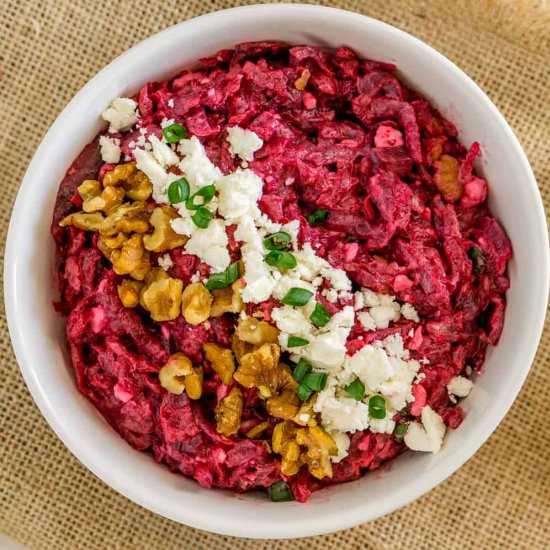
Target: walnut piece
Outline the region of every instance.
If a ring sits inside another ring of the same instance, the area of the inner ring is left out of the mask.
[[[117,287],[117,292],[120,299],[124,307],[129,308],[133,308],[137,306],[139,302],[139,298],[143,283],[137,281],[133,281],[125,279]]]
[[[186,392],[189,398],[195,400],[199,400],[202,394],[203,371],[202,367],[194,367],[193,372],[185,377],[185,386]]]
[[[237,388],[233,388],[226,397],[221,400],[217,405],[215,410],[216,426],[216,430],[223,435],[228,437],[237,433],[241,425],[241,418],[243,407],[243,397],[241,391]]]
[[[143,239],[142,235],[134,234],[122,244],[121,248],[113,251],[110,256],[110,260],[113,266],[113,270],[119,275],[124,275],[129,274],[137,280],[143,280],[147,272],[150,268],[150,264],[149,253],[143,248]]]
[[[279,330],[265,321],[260,321],[251,317],[247,317],[243,319],[239,317],[236,333],[240,340],[256,345],[259,345],[267,343],[278,343]]]
[[[187,242],[188,238],[174,232],[169,222],[178,217],[177,212],[172,208],[168,206],[162,206],[154,209],[149,221],[154,226],[154,233],[144,236],[144,245],[147,250],[157,252],[163,252],[181,246]]]
[[[197,282],[188,285],[183,292],[181,304],[182,310],[182,314],[187,322],[194,325],[199,324],[207,320],[210,316],[210,310],[212,301],[212,297],[210,293],[203,283]]]
[[[171,355],[169,360],[159,371],[159,379],[161,386],[171,393],[178,395],[182,394],[185,388],[185,377],[193,373],[193,368],[191,360],[184,354],[179,352]]]
[[[332,477],[332,467],[330,457],[338,455],[338,449],[334,441],[331,436],[318,426],[299,429],[296,434],[296,442],[307,449],[302,455],[304,462],[307,463],[309,472],[315,477],[319,479],[326,477]]]
[[[245,434],[247,437],[251,439],[255,439],[262,435],[269,427],[270,423],[266,421],[267,422],[262,422],[251,429]]]
[[[82,207],[85,212],[91,212],[102,211],[108,214],[115,208],[121,204],[124,198],[124,190],[113,187],[109,187],[104,189],[101,193],[96,196],[85,199]]]
[[[236,332],[234,332],[231,339],[231,348],[236,360],[240,363],[243,356],[257,349],[254,345],[250,344],[239,339]]]
[[[242,357],[239,367],[233,376],[236,381],[244,387],[249,388],[256,387],[259,389],[260,395],[264,398],[270,397],[275,394],[278,388],[281,374],[279,363],[280,349],[278,345],[274,344],[264,344],[258,349],[247,354]]]
[[[135,202],[133,203],[125,203],[118,206],[111,211],[105,220],[100,230],[101,234],[105,237],[111,237],[116,235],[120,232],[127,233],[135,232],[136,233],[146,233],[149,229],[149,225],[148,221],[149,217],[145,202]]]
[[[132,200],[141,201],[146,201],[151,195],[152,191],[152,187],[151,183],[145,174],[136,168],[136,162],[125,163],[117,166],[112,170],[106,173],[103,178],[103,183],[104,187],[117,186],[121,187],[125,192],[126,197]]]
[[[317,426],[305,428],[300,428],[290,420],[285,420],[274,427],[272,439],[272,447],[274,452],[282,455],[281,470],[285,475],[295,475],[302,464],[306,464],[310,473],[317,478],[332,477],[332,468],[330,457],[338,455],[338,450],[333,438],[321,428]]]
[[[301,76],[296,79],[294,83],[295,88],[302,91],[306,88],[308,82],[311,75],[310,71],[307,68],[302,71]]]
[[[272,417],[288,420],[293,419],[298,413],[300,406],[300,400],[295,392],[286,390],[281,393],[281,395],[268,398],[266,402],[266,410]]]
[[[78,212],[67,215],[64,219],[60,221],[59,225],[62,227],[72,225],[80,229],[87,231],[99,231],[105,222],[105,217],[99,212],[89,213],[81,212]]]
[[[178,279],[173,279],[168,277],[153,282],[143,289],[140,299],[140,302],[145,309],[150,312],[152,318],[156,321],[166,321],[176,319],[180,312],[183,287],[183,282]]]
[[[244,304],[239,290],[244,287],[244,281],[241,278],[232,284],[230,288],[216,290],[212,291],[213,300],[211,308],[211,317],[218,317],[226,313],[238,313],[244,310]]]
[[[223,348],[214,343],[205,343],[203,346],[203,350],[208,361],[210,361],[212,368],[219,376],[223,384],[228,385],[232,382],[235,369],[235,363],[231,349]]]

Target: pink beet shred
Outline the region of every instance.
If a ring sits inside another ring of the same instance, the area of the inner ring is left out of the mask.
[[[505,269],[513,253],[505,232],[486,206],[487,182],[473,171],[473,161],[482,152],[475,142],[468,151],[457,139],[457,130],[421,97],[401,84],[392,65],[358,58],[348,47],[329,54],[317,47],[262,43],[245,43],[202,60],[199,66],[164,82],[146,84],[136,97],[141,115],[139,126],[159,137],[163,118],[174,119],[203,142],[209,155],[224,173],[236,169],[237,162],[228,151],[226,127],[237,125],[255,132],[265,143],[249,166],[265,181],[260,208],[276,222],[300,219],[300,241],[308,241],[334,266],[344,269],[356,285],[391,294],[413,305],[423,319],[419,325],[403,318],[388,328],[366,333],[358,323],[349,335],[349,352],[399,331],[414,358],[430,361],[421,368],[425,376],[413,391],[417,401],[402,417],[418,416],[424,403],[432,406],[453,429],[461,423],[462,413],[445,388],[452,377],[482,368],[487,344],[497,344],[504,323],[505,293],[509,285]],[[280,457],[269,452],[263,441],[248,439],[242,432],[228,439],[215,431],[213,408],[227,392],[204,358],[201,349],[205,341],[229,346],[235,320],[229,314],[211,321],[210,327],[188,325],[181,316],[172,322],[155,323],[141,309],[124,309],[116,293],[118,278],[97,248],[95,235],[73,228],[60,228],[57,222],[80,206],[76,187],[85,179],[98,179],[113,166],[102,164],[97,140],[86,146],[61,183],[53,216],[52,233],[57,245],[60,299],[58,307],[67,317],[67,337],[79,390],[90,399],[116,431],[136,449],[148,451],[174,471],[196,479],[204,488],[213,486],[242,491],[265,488],[281,478]],[[296,500],[305,501],[313,491],[328,485],[357,478],[406,450],[398,437],[366,431],[352,434],[348,458],[335,465],[333,479],[316,480],[305,470],[287,480]],[[182,351],[205,369],[204,396],[197,402],[167,393],[159,384],[157,373],[171,353]],[[458,159],[461,199],[447,203],[434,183],[435,164],[442,154]],[[173,263],[170,273],[188,283],[201,261],[177,248],[170,253]],[[244,430],[268,418],[255,390],[245,390]],[[136,129],[120,135],[123,152],[133,158],[129,144],[140,136]],[[311,226],[305,217],[321,208],[329,211],[324,224]],[[311,73],[305,91],[293,85],[306,69]],[[269,320],[273,302],[257,306]]]

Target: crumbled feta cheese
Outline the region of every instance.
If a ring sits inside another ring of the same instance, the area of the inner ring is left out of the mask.
[[[200,272],[197,272],[192,275],[190,280],[191,280],[192,283],[196,283],[200,281],[201,279],[201,277]]]
[[[189,139],[180,140],[178,149],[180,153],[184,155],[184,159],[180,162],[179,167],[186,177],[189,182],[192,193],[196,192],[199,188],[216,183],[222,176],[221,171],[210,161],[202,144],[195,135]]]
[[[230,257],[227,247],[228,243],[228,239],[223,221],[218,219],[213,219],[206,229],[196,228],[192,235],[185,245],[185,249],[187,253],[196,255],[204,262],[211,266],[214,271],[219,272],[223,271],[230,265]]]
[[[280,300],[289,292],[291,288],[303,288],[312,292],[315,293],[315,287],[311,283],[304,281],[297,276],[295,270],[293,270],[279,277],[273,289],[272,294],[275,299]]]
[[[227,140],[230,145],[229,149],[232,154],[240,157],[244,161],[250,161],[254,160],[254,153],[263,146],[263,141],[253,132],[236,126],[234,127],[228,127],[228,135]]]
[[[154,134],[149,137],[149,142],[151,143],[153,155],[157,162],[163,167],[173,166],[179,164],[179,158],[175,152],[165,143],[158,139]]]
[[[301,413],[303,414],[298,415],[298,420],[300,420],[300,422],[306,423],[310,421],[311,415],[305,413]]]
[[[383,329],[388,328],[391,321],[397,321],[400,316],[400,306],[394,302],[390,305],[381,305],[369,308],[369,314],[376,324],[376,328],[380,328]]]
[[[189,211],[187,211],[185,217],[181,215],[183,213],[179,210],[181,216],[170,221],[170,224],[175,233],[181,235],[190,236],[193,234],[197,227],[191,218]]]
[[[345,358],[344,370],[355,375],[364,383],[369,393],[381,393],[391,405],[394,410],[398,411],[405,407],[407,403],[414,400],[411,389],[413,381],[420,367],[419,361],[413,360],[408,360],[388,354],[382,346],[366,345],[353,355]],[[393,335],[397,338],[401,338],[401,335]]]
[[[163,129],[168,127],[175,123],[175,121],[176,120],[172,119],[163,118],[161,122],[161,128]]]
[[[370,313],[365,311],[358,314],[357,317],[363,328],[368,331],[372,331],[376,329],[377,327],[376,323],[372,316],[371,317]]]
[[[342,269],[334,268],[329,265],[321,269],[320,273],[331,285],[336,291],[350,292],[352,287],[351,282],[346,273]]]
[[[411,304],[406,303],[401,306],[401,314],[405,319],[413,321],[417,323],[420,322],[420,318],[417,311],[416,310]]]
[[[353,432],[369,428],[369,420],[368,405],[351,397],[336,397],[334,387],[329,387],[318,393],[313,409],[316,412],[320,413],[323,426],[329,432]]]
[[[395,413],[387,409],[386,411],[386,415],[384,419],[377,419],[371,418],[369,427],[372,432],[377,433],[383,433],[392,434],[395,428],[396,423],[392,418]]]
[[[460,397],[467,397],[471,391],[473,387],[473,382],[467,378],[460,376],[456,376],[451,380],[447,386],[448,393]]]
[[[362,291],[364,306],[369,307],[374,307],[380,305],[380,300],[379,302],[378,294],[371,290],[363,287]]]
[[[267,300],[270,296],[277,282],[271,274],[268,266],[264,261],[264,250],[262,238],[255,225],[253,220],[250,216],[246,215],[242,217],[235,233],[235,239],[243,242],[241,249],[242,258],[245,269],[244,275],[245,287],[241,292],[242,300],[247,303],[251,302],[258,303]]]
[[[137,109],[137,103],[133,100],[129,98],[121,98],[119,97],[112,101],[109,107],[102,112],[102,118],[106,121],[110,123],[109,130],[110,133],[115,133],[128,130],[138,120],[139,116]]]
[[[166,196],[166,190],[169,180],[169,175],[161,165],[157,161],[151,153],[142,149],[135,149],[134,154],[136,161],[136,167],[147,175],[153,186],[153,198],[158,203],[168,203],[168,200]]]
[[[116,138],[112,138],[104,135],[99,137],[99,142],[101,155],[103,162],[110,163],[115,163],[119,162],[121,154],[120,143],[120,139]]]
[[[272,318],[280,332],[280,336],[285,335],[285,336],[292,335],[308,339],[312,337],[313,326],[309,320],[304,314],[302,309],[285,305],[279,308],[274,308],[271,314]]]
[[[419,451],[432,452],[437,453],[441,447],[446,428],[440,416],[427,405],[421,410],[421,423],[415,422],[410,424],[404,437],[405,444],[412,450]]]
[[[333,463],[337,463],[339,462],[348,456],[348,451],[350,444],[350,440],[349,436],[345,433],[341,432],[332,432],[330,434],[334,441],[338,449],[338,455],[330,457]]]
[[[365,307],[365,303],[363,295],[361,292],[355,292],[354,297],[354,310],[357,311],[361,310]]]
[[[175,99],[171,98],[167,101],[167,105],[171,108],[175,107],[174,106],[174,100]]]
[[[219,179],[216,184],[216,188],[219,193],[219,200],[218,211],[224,218],[230,222],[238,221],[242,216],[247,215],[255,218],[259,213],[257,203],[262,193],[263,182],[255,173],[248,169],[242,170],[240,169],[232,173]]]
[[[158,259],[158,265],[167,272],[173,265],[173,262],[169,254],[168,253],[161,256]]]

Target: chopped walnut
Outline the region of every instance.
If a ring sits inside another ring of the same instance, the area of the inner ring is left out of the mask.
[[[288,420],[293,419],[298,413],[300,406],[300,400],[295,392],[288,390],[284,390],[281,395],[268,398],[266,402],[266,410],[272,417]]]
[[[217,405],[215,410],[216,426],[216,430],[223,435],[228,437],[237,433],[241,425],[241,418],[243,407],[243,397],[241,391],[237,388],[233,388],[226,397],[221,400]]]
[[[154,233],[144,236],[144,245],[147,250],[157,252],[163,252],[181,246],[187,242],[188,238],[174,232],[170,225],[170,221],[177,218],[178,214],[172,207],[165,206],[155,208],[150,218],[150,222],[154,228]]]
[[[254,345],[250,344],[239,339],[235,331],[231,339],[231,348],[234,355],[236,359],[240,364],[243,356],[257,349]]]
[[[259,437],[269,428],[270,424],[269,422],[265,421],[266,422],[262,422],[251,429],[245,434],[248,438],[253,439],[255,439]]]
[[[100,250],[109,261],[113,251],[121,248],[128,239],[127,235],[123,233],[119,233],[113,237],[104,237],[100,234],[97,241],[97,245]]]
[[[338,455],[338,450],[334,441],[324,430],[317,426],[306,428],[300,428],[291,421],[287,420],[276,425],[273,431],[272,444],[273,451],[282,455],[281,470],[285,475],[295,475],[302,464],[307,464],[310,473],[319,479],[326,477],[332,477],[332,469],[330,457]]]
[[[149,253],[144,249],[142,236],[138,234],[134,234],[123,243],[121,248],[113,251],[110,256],[110,260],[113,266],[113,270],[119,275],[129,274],[137,280],[143,280],[147,272],[150,268],[150,264]]]
[[[243,319],[240,317],[237,327],[236,332],[240,340],[256,345],[259,345],[267,343],[277,343],[279,332],[275,327],[264,321],[260,321],[251,317],[247,317]]]
[[[106,218],[99,212],[89,213],[81,212],[77,212],[68,215],[64,219],[60,221],[59,225],[62,227],[72,225],[80,229],[87,231],[98,231],[102,228]]]
[[[125,190],[113,187],[106,187],[101,193],[96,196],[85,199],[82,207],[85,212],[91,212],[102,211],[108,214],[116,207],[122,204],[124,197],[124,191]]]
[[[101,183],[97,180],[84,180],[77,189],[79,194],[84,201],[88,200],[101,194]]]
[[[338,449],[334,441],[331,436],[318,426],[299,429],[296,434],[296,442],[300,445],[307,448],[306,452],[302,454],[303,460],[307,463],[309,472],[315,477],[319,479],[326,477],[332,477],[332,467],[330,457],[338,455]]]
[[[301,426],[316,426],[317,424],[316,414],[313,410],[314,402],[315,404],[316,394],[307,401],[303,402],[302,403],[296,415],[292,419],[295,423]]]
[[[212,368],[220,377],[223,384],[228,385],[232,382],[235,369],[235,364],[232,352],[228,348],[223,348],[214,343],[205,343],[203,346],[203,350],[208,361],[210,361]]]
[[[210,309],[212,301],[212,297],[209,291],[201,282],[189,284],[183,292],[181,305],[182,307],[182,314],[187,322],[194,325],[199,324],[207,320],[210,316]]]
[[[302,72],[300,77],[296,79],[294,84],[295,88],[302,91],[306,88],[308,82],[311,75],[310,71],[306,68]]]
[[[150,312],[152,318],[156,321],[166,321],[176,319],[180,313],[183,287],[183,282],[178,279],[169,278],[160,279],[151,283],[143,290],[140,298],[140,302],[145,309]]]
[[[117,286],[118,295],[124,307],[129,308],[133,308],[137,306],[139,301],[140,292],[143,286],[141,282],[124,279],[121,284]]]
[[[120,232],[127,233],[133,232],[138,233],[146,233],[149,229],[149,225],[148,221],[149,217],[145,203],[141,202],[135,202],[133,203],[125,203],[118,206],[112,210],[104,221],[100,230],[101,234],[105,237],[111,237],[116,235]]]
[[[136,162],[125,163],[117,166],[112,170],[106,173],[103,179],[103,184],[105,187],[116,186],[122,187],[127,197],[132,200],[141,201],[146,201],[150,196],[152,192],[152,187],[151,183],[145,174],[136,168]]]
[[[299,445],[295,442],[297,427],[292,421],[283,421],[274,427],[272,438],[272,448],[275,453],[282,455],[281,468],[282,473],[289,476],[297,474],[302,464]]]
[[[194,367],[193,372],[185,377],[185,386],[186,392],[189,398],[195,400],[199,400],[202,394],[203,371],[202,367]]]
[[[171,355],[169,360],[159,371],[159,379],[161,386],[165,388],[168,392],[179,395],[185,390],[185,377],[193,373],[193,368],[191,360],[184,354],[179,352]]]
[[[230,288],[216,290],[212,291],[213,300],[211,308],[211,317],[218,317],[226,313],[238,313],[244,310],[244,304],[239,290],[245,285],[241,278],[239,280],[233,283]]]
[[[272,344],[263,344],[260,348],[243,356],[241,359],[240,365],[233,377],[238,383],[247,388],[258,387],[260,394],[263,398],[270,397],[276,393],[281,376],[279,362],[280,349],[278,345]]]

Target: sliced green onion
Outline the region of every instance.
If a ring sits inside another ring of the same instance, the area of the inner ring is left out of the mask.
[[[292,501],[293,497],[289,488],[287,484],[283,481],[277,481],[268,488],[268,493],[270,497],[273,502]]]
[[[308,303],[313,296],[313,292],[303,288],[295,287],[290,289],[281,301],[283,304],[293,306],[302,306]]]
[[[176,204],[180,203],[184,201],[189,197],[190,189],[189,184],[186,178],[183,177],[179,179],[174,181],[169,185],[167,194],[170,204]]]
[[[400,423],[402,424],[397,424],[397,425],[394,431],[394,435],[397,441],[402,441],[404,436],[408,429],[408,424],[404,423]]]
[[[293,374],[294,379],[298,382],[302,381],[304,377],[312,371],[312,366],[305,359],[301,358],[295,368]]]
[[[294,336],[290,336],[288,337],[287,346],[288,348],[299,347],[309,344],[309,340],[302,338]]]
[[[308,222],[312,225],[319,225],[323,223],[326,219],[328,214],[328,210],[326,209],[321,209],[313,212],[309,215],[307,217]]]
[[[314,390],[310,388],[310,387],[303,383],[302,383],[298,386],[297,390],[297,394],[299,398],[303,401],[305,401],[310,397]]]
[[[384,398],[378,395],[373,395],[369,400],[368,406],[369,408],[369,415],[375,419],[384,419],[386,416],[386,403]]]
[[[238,261],[229,265],[225,272],[228,286],[229,286],[239,279],[241,275],[240,272],[240,265]]]
[[[268,236],[264,240],[264,245],[266,249],[271,250],[283,250],[287,248],[291,242],[291,235],[285,232],[281,231]]]
[[[230,264],[226,270],[222,273],[215,273],[210,276],[205,286],[209,291],[227,288],[233,283],[240,277],[240,269],[239,262],[235,262]]]
[[[305,385],[311,389],[315,391],[319,391],[325,388],[327,377],[327,373],[316,372],[312,373],[306,375],[303,379],[301,383]]]
[[[474,273],[479,273],[485,268],[486,264],[486,259],[484,255],[478,247],[473,244],[468,252],[469,259],[471,259]]]
[[[195,193],[189,197],[187,199],[185,203],[186,208],[190,210],[197,210],[210,202],[214,196],[216,191],[215,185],[208,185],[200,189]],[[197,202],[196,198],[197,199],[201,199],[201,201]]]
[[[199,207],[196,211],[192,218],[193,222],[200,228],[207,228],[210,222],[214,215],[208,209],[204,207]]]
[[[319,302],[317,302],[314,310],[310,316],[312,323],[319,327],[324,327],[329,321],[331,316],[327,309]]]
[[[209,291],[227,288],[228,287],[226,273],[215,273],[211,275],[205,285]]]
[[[188,134],[187,129],[178,123],[174,123],[164,128],[162,132],[164,137],[168,143],[174,143],[186,138]]]
[[[364,400],[365,392],[365,387],[363,383],[358,379],[356,379],[345,388],[345,391],[349,393],[355,400],[360,401]]]
[[[277,250],[272,250],[266,255],[265,260],[269,265],[280,268],[291,269],[295,268],[297,266],[297,262],[295,258],[291,253]]]

